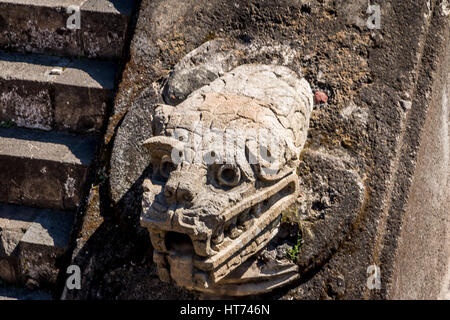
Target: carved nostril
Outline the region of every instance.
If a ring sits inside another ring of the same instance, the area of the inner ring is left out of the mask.
[[[181,204],[190,205],[194,199],[194,193],[191,191],[187,189],[179,188],[175,188],[169,185],[166,185],[164,189],[164,193],[166,200],[167,204],[172,204],[176,203]]]

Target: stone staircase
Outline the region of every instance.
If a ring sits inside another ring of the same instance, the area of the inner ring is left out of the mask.
[[[67,250],[75,215],[85,193],[88,171],[95,158],[96,152],[112,101],[117,65],[122,56],[135,1],[131,0],[0,0],[0,287],[5,297],[5,285],[25,286],[37,288],[53,288],[58,274],[57,261]],[[79,12],[79,29],[68,23]]]

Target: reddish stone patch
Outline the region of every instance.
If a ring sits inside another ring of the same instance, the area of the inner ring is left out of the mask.
[[[328,97],[324,92],[320,91],[316,91],[315,94],[315,100],[316,104],[327,103],[328,99]]]

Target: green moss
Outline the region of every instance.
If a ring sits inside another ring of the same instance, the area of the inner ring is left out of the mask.
[[[15,123],[11,120],[7,120],[9,121],[4,121],[0,122],[0,127],[3,128],[11,128],[15,126]]]
[[[297,260],[298,256],[302,243],[302,236],[300,230],[297,235],[297,242],[295,246],[290,250],[289,250],[286,252],[287,258],[294,262]]]

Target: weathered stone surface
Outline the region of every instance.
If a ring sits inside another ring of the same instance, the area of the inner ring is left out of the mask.
[[[74,217],[72,213],[52,211],[18,206],[0,204],[0,278],[5,281],[11,283],[19,283],[24,284],[30,281],[36,286],[50,286],[54,284],[59,271],[56,265],[56,259],[62,256],[68,246],[70,235],[74,221]]]
[[[450,103],[450,45],[447,45],[447,56],[441,60],[441,69],[437,71],[437,75],[429,89],[430,93],[428,115],[423,127],[421,146],[417,151],[417,159],[411,183],[408,200],[405,206],[405,214],[402,220],[402,226],[398,236],[398,248],[395,253],[392,283],[390,283],[389,298],[396,299],[428,299],[437,297],[450,299],[450,203]]]
[[[54,247],[57,250],[63,250],[67,248],[73,221],[72,214],[58,212],[46,213],[40,212],[38,216],[33,221],[21,240],[22,243],[26,243],[30,245]]]
[[[117,169],[111,172],[111,193],[113,201],[118,202],[126,196],[132,186],[135,185],[136,180],[141,176],[148,165],[148,153],[143,146],[141,142],[153,136],[152,129],[152,121],[153,105],[149,102],[140,105],[139,112],[128,114],[121,127],[120,132],[115,143],[117,151],[111,160],[112,165]],[[139,122],[139,126],[135,125]]]
[[[294,51],[288,45],[276,45],[268,46],[261,43],[253,43],[250,47],[239,43],[231,43],[223,39],[216,39],[208,41],[190,52],[175,65],[163,88],[163,98],[166,103],[172,105],[178,104],[185,100],[191,93],[205,85],[207,85],[244,62],[257,61],[264,57],[270,62],[274,64],[292,66],[293,62]]]
[[[302,161],[299,167],[300,183],[300,196],[297,202],[299,207],[296,215],[290,219],[299,223],[302,237],[302,245],[299,251],[297,261],[301,273],[304,274],[318,268],[325,263],[339,247],[349,234],[356,220],[362,209],[364,198],[364,186],[360,177],[355,171],[355,160],[343,154],[339,155],[345,160],[333,155],[310,150],[306,150],[302,155]]]
[[[135,4],[135,0],[60,0],[56,1],[44,0],[5,0],[0,3],[0,47],[4,49],[26,52],[66,56],[85,56],[91,58],[116,59],[121,57],[127,34],[128,24]],[[67,28],[67,21],[71,15],[66,10],[72,5],[80,7],[80,30],[71,30]]]
[[[244,65],[233,70],[194,92],[188,92],[199,83],[194,82],[192,87],[180,86],[186,93],[179,89],[180,97],[189,97],[175,107],[156,106],[153,112],[152,134],[157,135],[164,131],[167,137],[184,137],[183,141],[193,141],[192,133],[202,134],[200,127],[215,128],[220,132],[233,129],[243,135],[249,119],[257,122],[270,114],[258,115],[256,106],[239,97],[251,97],[259,101],[265,101],[274,109],[279,123],[261,121],[257,126],[274,129],[281,123],[286,132],[278,133],[288,138],[301,149],[305,142],[307,128],[303,127],[301,119],[291,115],[292,106],[296,104],[302,115],[310,113],[313,102],[312,94],[296,97],[303,89],[303,84],[296,85],[295,74],[287,68],[272,66]],[[238,267],[268,243],[273,236],[248,245],[250,250],[246,249],[248,239],[241,233],[234,242],[227,238],[232,235],[220,236],[221,245],[215,245],[215,249],[221,258],[216,259],[214,250],[207,252],[210,245],[206,244],[206,254],[213,257],[203,262],[194,261],[189,253],[178,256],[167,247],[168,231],[187,232],[192,239],[196,254],[205,255],[200,248],[205,246],[197,243],[202,233],[218,229],[209,222],[207,227],[201,225],[201,216],[195,224],[195,235],[184,228],[176,227],[180,224],[164,219],[164,208],[170,199],[161,195],[161,185],[154,185],[147,178],[143,185],[144,196],[142,224],[149,228],[155,252],[154,259],[158,266],[161,280],[168,281],[172,278],[180,285],[210,293],[226,295],[242,295],[266,292],[300,277],[297,269],[289,274],[274,274],[266,279],[256,277],[251,283],[228,276],[229,270]],[[302,159],[311,171],[312,179],[302,175],[302,183],[309,183],[310,198],[320,196],[319,200],[309,198],[309,204],[304,197],[303,207],[316,208],[317,204],[329,197],[333,198],[328,211],[325,203],[318,213],[303,212],[302,218],[296,218],[303,230],[303,244],[298,262],[303,272],[307,272],[326,261],[348,233],[362,207],[364,188],[357,175],[345,169],[345,165],[337,157],[306,154]],[[203,190],[201,172],[196,176],[196,167],[191,165],[169,177],[166,188],[176,182],[195,199],[201,193],[202,211],[208,212],[208,190]],[[163,139],[155,137],[143,144],[151,145],[151,161],[153,165],[153,179],[157,178],[160,155],[156,152],[165,145]],[[226,54],[210,50],[223,42],[214,40],[212,44],[207,43],[198,49],[210,48],[207,55],[201,56],[202,68],[213,64]],[[168,82],[166,86],[189,82],[187,73],[175,70],[171,76],[174,82]],[[120,143],[113,151],[113,161],[123,156],[122,149],[125,141],[119,135]],[[195,270],[214,271],[211,280],[205,273],[201,279],[194,278]],[[114,161],[112,166],[113,180],[120,176],[117,171],[122,169]],[[196,54],[203,50],[196,50],[181,61],[193,61]],[[223,255],[235,242],[242,244],[227,255]],[[213,205],[226,212],[230,204]],[[234,196],[233,203],[245,202],[245,198]],[[267,220],[260,227],[258,222],[253,222],[263,230],[272,220]],[[194,115],[193,110],[202,111],[200,116]],[[121,184],[112,183],[113,191]],[[236,259],[233,255],[236,250],[240,251]],[[322,216],[323,221],[318,221],[317,214]],[[188,219],[179,218],[186,225]],[[322,180],[321,188],[315,184]],[[154,208],[154,202],[158,202],[158,209]],[[216,150],[216,154],[221,158],[220,151]],[[308,109],[301,109],[305,105],[309,105]],[[134,139],[127,133],[126,138]],[[224,147],[233,148],[229,143]],[[190,152],[185,147],[182,152]],[[196,152],[211,151],[201,149]],[[230,282],[234,285],[221,285]],[[265,198],[262,191],[260,198]]]
[[[6,257],[2,257],[1,259],[0,257],[0,279],[2,279],[2,281],[6,281],[8,283],[12,283],[16,282],[18,278],[18,274],[17,261],[15,258]]]
[[[143,185],[144,195],[142,225],[148,226],[155,249],[154,260],[158,264],[160,280],[169,281],[172,277],[178,285],[214,294],[231,295],[245,295],[267,292],[300,277],[299,270],[292,265],[287,264],[292,270],[286,273],[282,269],[264,278],[251,271],[253,264],[244,264],[245,260],[253,255],[268,243],[276,233],[271,236],[258,240],[254,244],[242,234],[236,238],[226,238],[232,235],[220,236],[221,245],[210,245],[218,251],[216,260],[214,249],[206,255],[212,258],[202,262],[192,259],[191,252],[177,255],[174,250],[167,247],[169,235],[167,231],[187,232],[192,240],[196,254],[205,255],[199,248],[205,245],[196,244],[201,233],[218,228],[209,223],[207,228],[201,224],[202,218],[193,223],[196,230],[195,235],[183,228],[178,228],[180,224],[164,218],[165,203],[172,203],[167,196],[160,196],[161,186],[155,185],[147,178]],[[302,89],[289,90],[287,84],[295,83],[295,76],[285,68],[273,66],[244,65],[233,70],[206,86],[190,94],[187,100],[174,107],[156,106],[153,115],[153,134],[158,135],[161,129],[169,137],[176,136],[177,127],[188,131],[182,141],[192,141],[191,133],[196,132],[201,135],[199,127],[204,123],[207,128],[231,129],[235,127],[242,136],[246,124],[238,121],[240,116],[246,119],[263,119],[250,111],[256,108],[238,96],[255,97],[262,101],[268,101],[285,129],[301,135],[297,138],[289,132],[284,133],[284,137],[290,137],[301,149],[307,136],[302,134],[306,128],[301,128],[302,121],[290,115],[283,119],[283,114],[289,114],[289,106],[298,104],[300,110],[304,102],[312,108],[312,93],[307,100],[294,99]],[[294,218],[300,224],[303,237],[298,263],[301,268],[301,272],[305,273],[324,263],[347,235],[361,209],[363,201],[364,188],[357,174],[345,168],[355,166],[346,155],[346,164],[334,156],[307,152],[302,157],[302,165],[299,169],[304,194],[298,201],[304,211]],[[201,207],[203,211],[209,212],[206,197],[210,194],[210,190],[198,191],[203,189],[203,178],[195,176],[196,169],[192,165],[183,170],[176,170],[170,175],[165,188],[176,182],[192,195],[194,203],[198,194],[202,194]],[[162,156],[156,153],[164,146],[164,139],[156,137],[147,140],[144,145],[150,144],[153,168],[158,168],[157,160]],[[209,280],[206,272],[201,279],[193,276],[197,270],[215,271]],[[228,255],[223,255],[235,242],[241,245]],[[253,281],[238,278],[247,273],[254,273]],[[245,202],[245,198],[234,196],[233,203]],[[229,204],[225,203],[213,207],[219,207],[226,213]],[[222,93],[233,94],[227,100],[219,99]],[[193,116],[192,110],[202,110],[202,116]],[[259,228],[264,229],[272,220],[266,220]],[[216,117],[209,117],[207,112],[217,113]],[[153,169],[153,179],[157,178],[157,169]],[[239,253],[238,257],[231,256],[236,249]],[[260,221],[247,221],[259,226]],[[228,277],[229,270],[238,269]],[[271,122],[270,127],[274,129],[278,126]],[[189,219],[182,219],[184,227]],[[226,118],[227,114],[234,115],[231,119]],[[289,123],[293,124],[294,129],[289,129]],[[261,198],[267,197],[262,191]],[[176,79],[176,70],[172,76]],[[264,127],[264,121],[258,125]],[[286,82],[276,83],[281,79]],[[301,112],[308,114],[307,109]],[[220,159],[220,151],[216,151]],[[112,172],[117,169],[113,165]],[[278,208],[278,214],[283,208]]]
[[[32,210],[23,210],[18,206],[1,205],[0,214],[0,236],[2,240],[2,244],[0,247],[0,254],[4,257],[13,255],[19,243],[37,215],[39,210],[36,209]]]
[[[49,133],[17,128],[0,129],[0,165],[2,169],[0,173],[0,201],[5,202],[47,208],[68,210],[77,208],[82,196],[83,186],[87,176],[88,168],[95,156],[95,139],[87,137],[78,137],[70,135]]]
[[[70,213],[54,212],[49,211],[45,212],[41,212],[33,221],[21,240],[18,250],[18,255],[19,259],[18,264],[19,272],[22,283],[32,282],[34,286],[45,287],[51,288],[56,282],[59,271],[57,264],[57,259],[63,255],[68,246],[73,224],[73,215]]]
[[[64,263],[64,254],[68,246],[75,214],[82,206],[88,170],[94,161],[98,134],[103,130],[106,113],[110,106],[117,68],[116,63],[97,60],[86,60],[85,57],[106,60],[120,60],[129,33],[128,26],[136,2],[132,0],[6,0],[0,2],[0,49],[5,50],[0,53],[0,202],[24,206],[0,205],[0,286],[5,282],[36,288],[56,289],[57,278]],[[81,29],[71,30],[66,24],[71,13],[67,12],[69,6],[80,7]],[[27,299],[27,295],[2,287],[0,298],[11,297]],[[43,210],[47,208],[72,211],[64,212]],[[31,208],[25,206],[34,206],[42,209]]]
[[[186,55],[181,61],[176,64],[163,89],[163,96],[164,100],[167,104],[174,105],[178,104],[185,100],[189,94],[205,85],[209,84],[214,80],[223,75],[237,65],[237,58],[232,51],[226,50],[227,43],[221,40],[214,40],[207,42],[198,48]]]
[[[111,187],[112,199],[118,203],[140,176],[148,165],[147,153],[141,144],[137,143],[138,139],[144,140],[152,136],[151,113],[154,108],[153,104],[166,102],[170,104],[176,104],[202,86],[208,84],[238,64],[257,61],[261,57],[265,57],[268,62],[279,62],[284,65],[296,69],[293,64],[292,51],[288,46],[280,45],[271,47],[261,44],[255,44],[247,47],[240,44],[232,44],[222,40],[214,40],[204,44],[199,48],[191,52],[176,65],[167,82],[163,87],[158,89],[156,84],[142,93],[133,103],[132,111],[128,113],[119,129],[115,143],[116,152],[112,155],[113,168],[111,175],[112,182]],[[199,78],[200,74],[215,74],[197,81],[192,81],[191,75]],[[220,82],[215,82],[214,87],[206,90],[219,90]],[[239,93],[239,87],[227,88],[230,92]],[[173,93],[177,96],[173,99],[168,96],[168,91]],[[162,91],[162,95],[158,93]]]
[[[0,246],[1,254],[4,255],[11,255],[11,254],[17,246],[23,236],[23,234],[22,230],[14,230],[3,229],[1,232],[1,242]]]
[[[300,278],[298,267],[295,263],[286,259],[285,253],[281,258],[277,258],[273,253],[277,250],[272,248],[271,252],[265,248],[263,252],[251,258],[234,270],[229,276],[222,280],[218,286],[205,289],[206,295],[203,295],[204,298],[216,297],[229,297],[259,295],[272,291]]]
[[[114,63],[73,60],[62,58],[44,56],[15,54],[2,52],[0,56],[0,121],[12,121],[21,127],[50,130],[70,131],[80,133],[90,133],[99,132],[104,125],[107,108],[111,101],[116,67]],[[52,70],[59,70],[61,74],[53,74]]]

